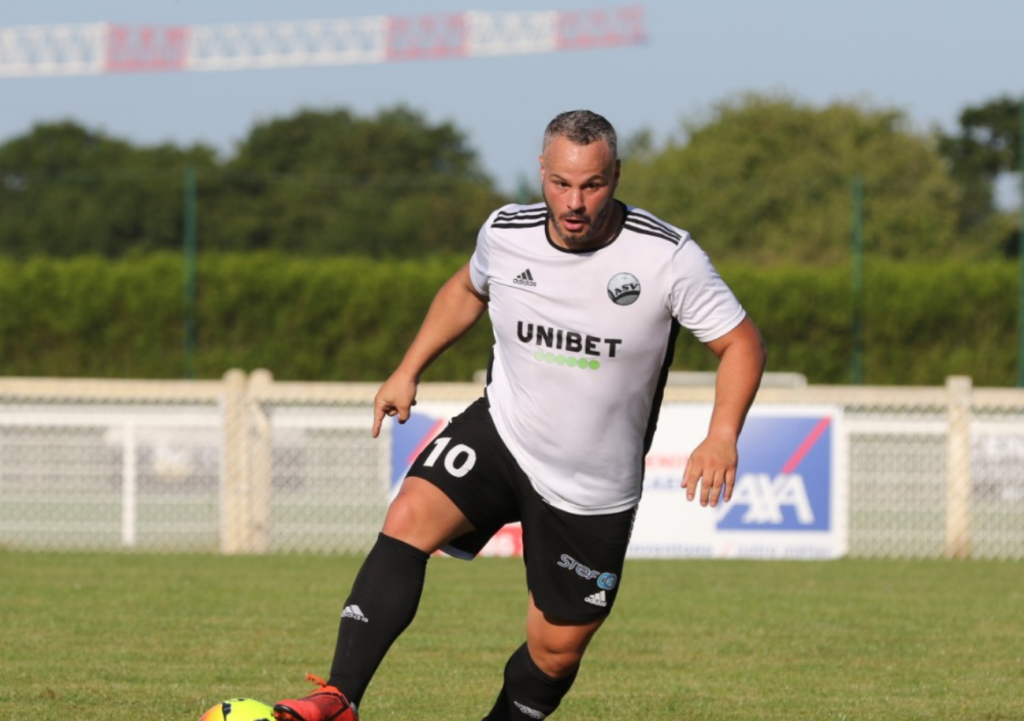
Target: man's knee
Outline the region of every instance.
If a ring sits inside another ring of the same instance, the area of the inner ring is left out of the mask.
[[[602,622],[598,621],[581,624],[554,623],[542,617],[538,618],[538,610],[533,606],[528,624],[528,648],[534,664],[544,673],[553,678],[564,678],[575,673],[590,642]]]
[[[453,538],[471,531],[473,527],[450,498],[434,485],[420,478],[410,477],[405,480],[402,487],[388,510],[382,531],[385,535],[401,540],[426,552],[431,553]]]
[[[405,536],[418,526],[422,520],[423,512],[421,504],[417,502],[416,494],[400,491],[388,508],[384,524],[383,531],[386,535],[403,540]]]
[[[549,677],[557,679],[564,678],[574,673],[578,668],[582,659],[585,647],[570,649],[563,648],[557,649],[537,644],[530,644],[529,649],[530,655],[537,668]]]

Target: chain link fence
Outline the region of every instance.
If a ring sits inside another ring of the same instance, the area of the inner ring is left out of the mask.
[[[31,550],[120,550],[243,553],[364,553],[372,546],[390,500],[396,464],[387,422],[379,439],[369,437],[375,384],[279,383],[263,370],[248,375],[235,369],[218,381],[113,381],[57,379],[0,379],[0,548]],[[758,407],[781,403],[842,408],[836,467],[847,485],[848,555],[859,557],[920,558],[1024,558],[1024,389],[973,389],[968,378],[956,377],[940,388],[818,386],[761,388]],[[465,405],[481,392],[479,383],[421,385],[419,400]],[[711,387],[668,387],[665,404],[706,404],[713,399]]]

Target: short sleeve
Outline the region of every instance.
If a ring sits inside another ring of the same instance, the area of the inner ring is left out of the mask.
[[[720,276],[702,248],[685,232],[672,258],[672,288],[670,296],[671,312],[681,325],[691,331],[698,340],[706,343],[721,337],[736,327],[746,317],[746,313],[732,291]]]
[[[469,265],[471,282],[478,293],[485,297],[489,297],[490,247],[491,241],[489,231],[491,225],[500,209],[493,213],[481,227],[477,236],[476,246]]]

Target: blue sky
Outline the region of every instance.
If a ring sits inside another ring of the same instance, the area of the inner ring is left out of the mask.
[[[0,142],[28,132],[35,123],[68,118],[138,144],[203,142],[228,155],[256,122],[289,115],[301,109],[347,107],[363,115],[402,103],[424,113],[431,122],[450,121],[464,131],[490,174],[508,190],[524,178],[534,182],[541,131],[550,118],[562,110],[587,107],[608,116],[624,138],[646,128],[660,141],[679,130],[682,119],[704,115],[715,103],[748,91],[785,93],[815,106],[843,100],[905,111],[916,129],[955,129],[961,109],[1007,94],[1018,97],[1024,92],[1024,1],[1008,0],[658,0],[592,3],[584,0],[392,0],[358,1],[294,0],[288,3],[265,0],[37,0],[23,3],[3,2],[0,25],[109,22],[168,24],[198,24],[349,17],[386,14],[410,16],[468,10],[567,10],[637,4],[645,6],[649,41],[642,46],[540,55],[286,70],[156,74],[0,80]]]

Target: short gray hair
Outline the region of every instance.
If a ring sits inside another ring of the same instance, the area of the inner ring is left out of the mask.
[[[613,157],[617,158],[617,134],[610,122],[602,116],[589,110],[576,110],[560,113],[548,125],[544,134],[542,152],[546,150],[551,141],[558,137],[564,137],[577,145],[588,145],[594,142],[603,141],[607,143]]]

